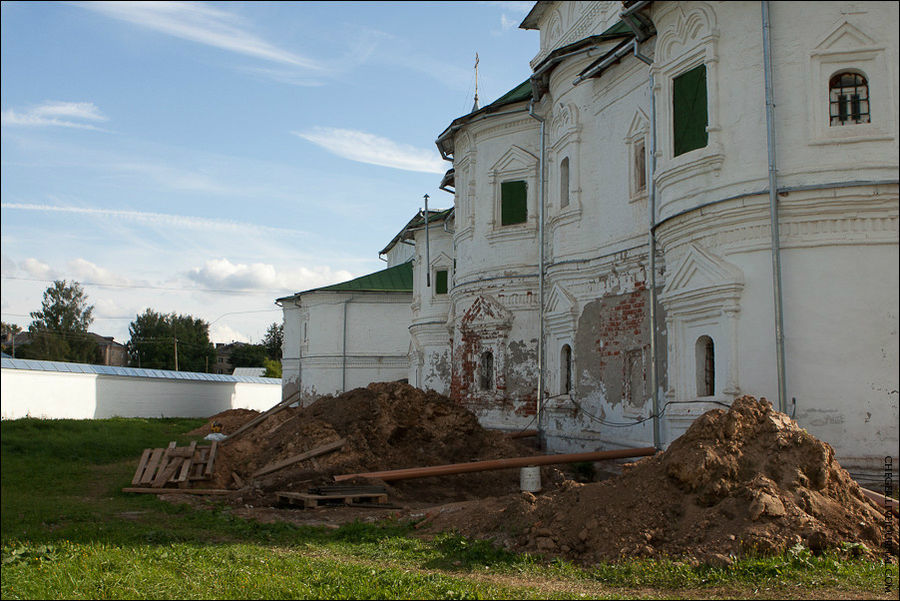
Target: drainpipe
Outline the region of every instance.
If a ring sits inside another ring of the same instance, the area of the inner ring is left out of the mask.
[[[776,353],[776,363],[778,390],[778,410],[786,413],[786,397],[784,337],[781,260],[780,253],[780,238],[778,217],[777,174],[774,121],[773,70],[771,56],[769,5],[768,0],[763,0],[761,4],[764,63],[768,166],[768,178],[770,213],[771,246],[773,269],[773,282],[775,321]]]
[[[545,145],[545,118],[534,113],[534,102],[533,98],[528,107],[528,114],[540,123],[540,139],[538,193],[539,262],[539,330],[538,353],[538,373],[537,424],[539,447],[545,448],[544,433],[542,423],[544,399],[544,357],[545,353],[544,328],[544,280],[545,264],[544,221],[545,206],[544,195]]]
[[[428,204],[429,194],[424,194],[424,203],[425,207],[424,211],[425,231],[425,251],[426,257],[425,261],[426,281],[426,287],[430,287],[430,255],[429,232],[429,213]]]
[[[346,392],[347,352],[347,310],[348,306],[353,299],[351,297],[343,302],[342,345],[342,393]]]
[[[658,449],[662,449],[660,430],[660,417],[658,360],[657,356],[658,338],[656,326],[657,293],[656,276],[656,242],[655,238],[656,194],[655,177],[657,141],[655,87],[654,75],[651,69],[649,76],[649,85],[651,101],[650,120],[650,160],[647,165],[648,205],[648,246],[649,280],[650,361],[650,376],[653,419],[653,444]],[[633,44],[634,56],[649,66],[652,66],[652,59],[640,53],[638,44],[635,40]]]

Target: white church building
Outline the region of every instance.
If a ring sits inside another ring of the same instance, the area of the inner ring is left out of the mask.
[[[599,449],[669,444],[699,415],[745,394],[765,397],[835,449],[842,464],[860,477],[882,471],[884,458],[898,453],[898,93],[898,4],[894,2],[571,2],[537,1],[520,28],[540,30],[540,50],[530,63],[531,77],[501,98],[452,121],[436,141],[441,153],[452,165],[441,185],[453,193],[453,207],[429,224],[426,246],[424,223],[409,222],[394,246],[414,244],[404,337],[389,350],[393,358],[402,345],[410,383],[442,392],[473,410],[485,425],[508,429],[538,428],[551,450]],[[301,309],[285,307],[285,357],[299,356],[304,299],[316,293],[299,294]],[[302,372],[285,367],[285,382]]]

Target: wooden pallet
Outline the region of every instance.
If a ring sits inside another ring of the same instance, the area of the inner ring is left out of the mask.
[[[211,446],[198,447],[195,441],[186,447],[177,447],[174,441],[169,444],[167,448],[149,449],[144,450],[131,483],[134,486],[141,486],[153,488],[161,488],[170,483],[180,486],[186,486],[188,481],[199,480],[207,480],[211,478],[217,449],[217,442],[213,441]]]
[[[296,505],[302,505],[304,509],[311,509],[326,506],[332,506],[336,504],[355,507],[367,505],[387,504],[388,495],[384,493],[366,493],[344,494],[318,495],[306,493],[290,492],[276,492],[276,496],[280,502]]]

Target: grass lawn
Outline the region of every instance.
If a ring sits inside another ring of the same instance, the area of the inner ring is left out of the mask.
[[[38,420],[2,421],[2,599],[113,598],[180,598],[473,599],[486,598],[595,599],[640,598],[897,598],[898,566],[834,555],[815,557],[802,549],[776,558],[740,560],[728,568],[692,567],[684,562],[643,560],[581,568],[567,562],[505,552],[483,541],[471,541],[450,533],[427,542],[411,536],[407,523],[351,524],[335,529],[249,522],[230,516],[225,506],[212,501],[206,510],[163,502],[152,495],[128,495],[119,490],[129,484],[142,449],[165,446],[170,440],[189,441],[182,433],[201,425],[201,420],[180,419]],[[891,591],[885,591],[885,579],[890,577]]]

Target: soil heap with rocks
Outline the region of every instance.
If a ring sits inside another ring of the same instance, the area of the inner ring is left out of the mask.
[[[535,454],[534,448],[482,427],[472,413],[447,398],[432,391],[426,392],[402,383],[375,383],[334,397],[323,397],[306,407],[285,409],[220,445],[215,464],[214,480],[209,486],[223,488],[234,487],[233,472],[254,490],[243,495],[243,501],[253,498],[255,503],[274,503],[274,491],[301,491],[317,485],[332,484],[334,475],[445,464]],[[493,495],[505,495],[518,490],[518,469],[399,482],[388,487],[391,498],[437,502],[478,499]],[[252,477],[256,471],[285,459],[341,439],[347,441],[339,450],[300,462],[259,478]],[[206,434],[213,422],[220,422],[226,435],[258,414],[240,410],[240,415],[227,411],[212,417],[207,424],[191,433]]]
[[[632,557],[691,556],[711,564],[729,564],[732,556],[779,553],[801,542],[815,552],[847,543],[863,543],[872,555],[885,547],[897,555],[897,524],[885,533],[883,510],[864,496],[856,483],[836,461],[832,447],[816,439],[765,400],[746,396],[735,400],[730,410],[715,409],[703,415],[664,452],[628,465],[622,475],[608,480],[584,485],[567,480],[561,487],[538,496],[525,493],[502,500],[494,500],[437,515],[427,529],[432,532],[454,529],[469,536],[492,539],[508,548],[564,556],[586,563]]]

